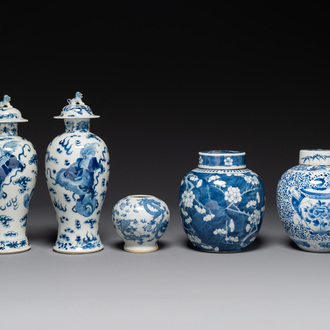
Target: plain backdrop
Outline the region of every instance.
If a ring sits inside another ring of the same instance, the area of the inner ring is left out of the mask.
[[[39,160],[39,174],[29,216],[27,229],[32,248],[28,253],[0,257],[1,291],[0,328],[17,329],[89,328],[95,326],[101,329],[198,328],[242,327],[254,329],[285,329],[293,326],[321,328],[325,324],[330,291],[328,286],[329,256],[302,252],[291,244],[282,228],[276,212],[276,185],[283,172],[298,163],[299,150],[303,148],[329,148],[329,11],[318,1],[282,2],[251,1],[247,2],[199,2],[195,4],[185,1],[123,1],[103,3],[81,2],[75,5],[45,2],[13,4],[3,4],[0,30],[1,44],[0,94],[10,94],[13,104],[30,122],[19,125],[19,134],[32,142],[36,148]],[[85,256],[64,256],[52,252],[57,227],[44,176],[44,157],[48,143],[57,135],[63,132],[63,121],[53,119],[74,95],[77,90],[83,93],[83,99],[101,119],[91,120],[91,130],[105,141],[110,151],[111,161],[110,183],[101,218],[100,230],[105,249],[101,253]],[[186,173],[197,166],[198,150],[224,149],[246,151],[247,166],[262,177],[267,197],[267,207],[259,239],[246,253],[217,255],[198,252],[188,244],[180,223],[177,202],[180,181]],[[125,253],[111,223],[111,209],[119,199],[134,193],[155,195],[168,203],[172,215],[170,225],[157,253],[140,256]]]

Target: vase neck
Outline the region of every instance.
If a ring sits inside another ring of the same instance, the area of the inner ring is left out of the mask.
[[[18,126],[18,124],[16,123],[0,123],[0,135],[1,137],[6,136],[17,136]]]
[[[75,132],[85,133],[90,131],[90,120],[88,119],[65,119],[64,121],[65,131],[66,133],[70,133]]]

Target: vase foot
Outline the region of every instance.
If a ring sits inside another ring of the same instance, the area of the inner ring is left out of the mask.
[[[146,253],[153,252],[157,251],[159,247],[158,247],[157,243],[156,245],[148,246],[127,246],[125,243],[124,248],[124,249],[126,252],[137,253]]]
[[[54,251],[58,253],[65,254],[88,254],[102,251],[104,247],[103,246],[93,249],[69,249],[71,250],[60,249],[56,247],[53,247],[53,251]]]
[[[22,253],[27,251],[31,249],[31,245],[29,245],[19,248],[6,248],[2,250],[0,250],[0,254],[9,254]]]

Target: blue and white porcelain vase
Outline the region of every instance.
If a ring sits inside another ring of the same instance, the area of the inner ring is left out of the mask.
[[[28,251],[31,247],[26,234],[26,225],[30,202],[34,191],[37,175],[37,154],[32,144],[25,139],[17,135],[18,123],[23,122],[27,122],[27,120],[22,118],[20,111],[12,107],[10,103],[10,97],[5,95],[3,100],[0,104],[0,254]]]
[[[158,250],[158,246],[157,242],[165,232],[169,222],[170,214],[168,207],[165,202],[151,195],[130,195],[117,202],[113,209],[112,216],[114,226],[118,234],[124,241],[124,250],[129,252],[140,253],[152,252]]]
[[[307,149],[300,150],[299,161],[299,165],[295,166],[291,168],[283,174],[278,183],[277,192],[277,206],[279,215],[285,230],[294,243],[296,243],[302,250],[317,252],[330,252],[330,150],[318,149]]]
[[[183,178],[179,195],[179,206],[184,229],[191,243],[197,248],[203,251],[214,252],[231,252],[243,250],[255,240],[260,229],[265,206],[265,196],[262,182],[258,175],[246,168],[244,152],[215,150],[211,151],[199,152],[199,162],[198,167],[191,171]]]
[[[100,117],[93,114],[90,108],[82,100],[82,94],[77,92],[75,98],[69,100],[69,105],[65,106],[60,115],[53,118],[64,120],[65,132],[54,139],[47,148],[45,160],[45,170],[47,183],[50,195],[56,214],[58,225],[58,233],[56,242],[53,248],[56,252],[69,253],[87,253],[99,251],[103,249],[99,234],[99,221],[101,210],[106,194],[110,169],[110,164],[108,148],[102,139],[90,132],[90,119]]]

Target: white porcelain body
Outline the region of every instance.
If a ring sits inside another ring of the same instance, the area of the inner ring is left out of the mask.
[[[0,254],[21,252],[29,250],[31,247],[26,234],[26,225],[30,202],[34,191],[37,175],[37,156],[36,151],[32,144],[24,138],[17,136],[17,123],[1,123],[0,126]]]
[[[330,150],[317,149],[300,150],[300,156],[299,165],[292,167],[283,174],[278,183],[277,190],[277,206],[279,215],[285,230],[294,243],[303,250],[313,252],[330,252]]]
[[[152,252],[157,250],[158,246],[157,242],[165,232],[169,222],[170,214],[168,207],[165,202],[153,196],[147,195],[132,195],[124,198],[117,202],[113,209],[112,216],[114,226],[118,234],[124,241],[124,250],[129,252],[140,253]]]
[[[49,144],[46,153],[45,167],[47,184],[56,214],[58,225],[58,236],[53,249],[57,252],[77,254],[95,252],[103,249],[98,230],[101,210],[107,189],[110,167],[110,162],[108,148],[102,139],[89,131],[89,119],[75,119],[65,120],[65,133],[58,136]]]

